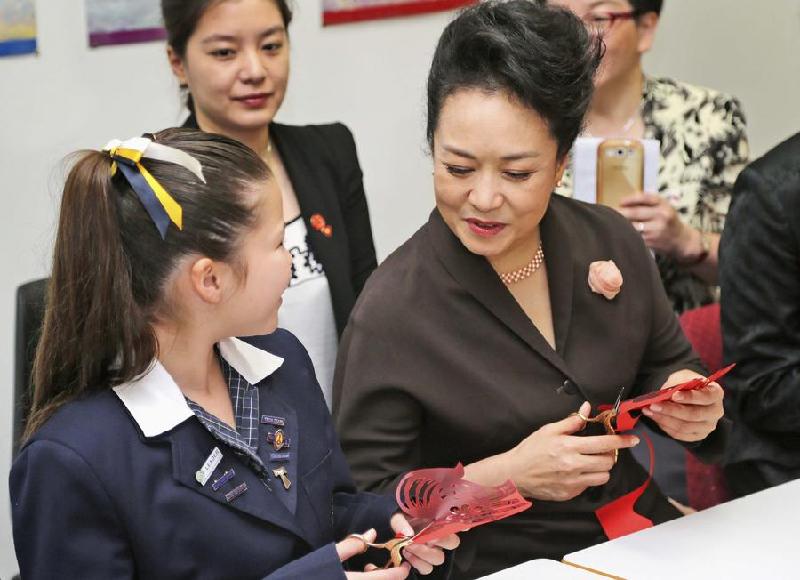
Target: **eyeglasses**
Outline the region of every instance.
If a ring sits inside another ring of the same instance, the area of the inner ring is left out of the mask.
[[[608,32],[613,26],[615,22],[622,20],[630,20],[638,17],[637,11],[626,11],[624,12],[613,12],[591,13],[585,15],[582,19],[589,30],[594,33],[601,34]]]

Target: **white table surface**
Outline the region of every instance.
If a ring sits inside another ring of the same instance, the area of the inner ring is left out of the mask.
[[[564,560],[630,580],[692,579],[800,579],[800,479],[620,538],[567,555]]]
[[[484,577],[480,580],[602,580],[602,577],[581,569],[553,560],[533,560],[505,570]]]

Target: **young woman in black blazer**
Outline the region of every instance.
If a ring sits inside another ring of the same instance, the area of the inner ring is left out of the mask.
[[[188,103],[191,114],[184,126],[234,137],[258,153],[275,174],[282,192],[287,233],[285,244],[293,256],[292,280],[279,315],[279,325],[296,333],[309,350],[328,404],[338,340],[364,282],[377,265],[366,198],[354,140],[349,130],[341,124],[305,126],[289,126],[272,122],[283,101],[289,76],[290,62],[288,28],[293,16],[286,0],[247,0],[239,2],[214,2],[210,0],[162,0],[162,9],[168,36],[168,55],[174,74],[188,91]]]

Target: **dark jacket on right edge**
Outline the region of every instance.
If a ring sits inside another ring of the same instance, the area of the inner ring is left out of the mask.
[[[739,496],[800,477],[800,132],[754,162],[743,171],[735,184],[733,201],[720,247],[720,276],[725,363],[736,362],[737,366],[725,379],[727,412],[735,422],[727,455],[730,485]]]

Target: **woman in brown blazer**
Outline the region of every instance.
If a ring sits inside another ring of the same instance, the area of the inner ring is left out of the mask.
[[[633,436],[596,434],[575,412],[614,402],[621,390],[626,398],[689,378],[702,369],[682,333],[662,288],[654,262],[637,232],[615,211],[551,195],[591,97],[593,76],[602,52],[600,40],[590,36],[576,16],[540,1],[481,2],[463,13],[445,29],[436,51],[428,83],[428,135],[433,155],[436,207],[427,223],[370,277],[343,336],[334,383],[334,410],[343,447],[359,485],[372,490],[388,489],[408,469],[464,463],[467,478],[488,485],[511,479],[534,504],[530,511],[465,533],[455,557],[456,578],[474,578],[533,558],[556,557],[607,539],[593,511],[641,485],[648,476],[626,450],[637,442]],[[648,419],[673,438],[712,452],[720,433],[710,437],[722,415],[722,388],[714,384],[648,410]],[[636,511],[658,523],[680,515],[653,484],[636,503]],[[587,280],[593,262],[602,262],[592,278],[593,292]]]

